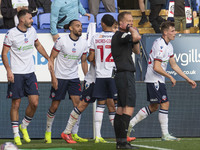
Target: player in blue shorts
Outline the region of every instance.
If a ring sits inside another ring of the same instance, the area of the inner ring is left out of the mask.
[[[95,143],[99,143],[99,142],[103,143],[107,142],[101,137],[101,130],[103,115],[105,108],[106,101],[108,101],[107,104],[111,104],[111,107],[108,107],[110,113],[109,117],[112,122],[112,126],[114,121],[115,113],[116,112],[113,99],[117,96],[117,92],[115,83],[113,75],[113,71],[115,67],[111,52],[111,40],[114,33],[113,30],[113,24],[115,23],[115,19],[110,15],[107,14],[102,17],[101,22],[102,27],[103,31],[94,35],[91,44],[88,59],[91,62],[95,61],[96,79],[93,93],[93,97],[97,98],[98,101],[96,110],[95,115],[95,132],[96,137],[95,139]]]
[[[70,30],[70,34],[67,34],[58,38],[53,47],[50,58],[53,63],[56,58],[55,65],[55,72],[54,69],[51,73],[52,83],[51,93],[50,96],[52,100],[51,105],[47,114],[47,122],[46,126],[45,139],[46,143],[52,143],[51,136],[51,132],[53,121],[55,117],[55,113],[59,106],[61,101],[65,99],[66,93],[67,91],[73,103],[74,107],[76,107],[80,101],[81,90],[80,81],[78,75],[78,64],[81,59],[82,69],[85,75],[88,70],[87,58],[86,56],[87,44],[86,40],[81,37],[82,33],[82,23],[78,20],[72,20],[66,28]],[[65,131],[60,135],[66,142],[71,143],[76,143],[76,141],[82,142],[86,142],[89,140],[81,138],[77,134],[81,115],[76,125],[73,129],[73,134],[68,135]]]
[[[150,103],[150,105],[142,108],[140,110],[136,115],[130,122],[128,132],[129,135],[134,126],[141,121],[151,114],[159,109],[158,118],[160,123],[162,134],[162,140],[167,141],[174,141],[181,140],[169,134],[168,129],[168,117],[169,101],[165,85],[165,77],[169,78],[172,83],[172,87],[176,85],[176,81],[171,75],[166,72],[168,61],[169,61],[171,68],[175,71],[182,77],[194,88],[196,87],[196,83],[192,80],[187,77],[179,67],[176,63],[176,62],[174,58],[173,46],[169,41],[174,40],[176,32],[174,27],[174,23],[170,22],[164,22],[161,26],[161,28],[162,36],[154,41],[151,52],[150,51],[149,57],[149,61],[147,71],[145,78],[145,80],[147,87],[147,99]]]
[[[87,74],[85,78],[84,84],[84,88],[82,94],[82,100],[74,110],[72,111],[66,128],[65,130],[69,135],[71,132],[72,128],[76,122],[80,114],[85,110],[89,103],[94,102],[96,99],[96,97],[94,97],[94,92],[96,84],[96,80],[95,82],[96,76],[96,70],[95,66],[98,64],[96,63],[94,67],[94,62],[93,60],[90,64],[90,69]],[[112,124],[114,118],[115,112],[114,104],[113,99],[109,99],[110,103],[108,104],[107,102],[107,104],[109,111],[109,117]],[[102,118],[103,120],[103,113],[105,106],[105,99],[107,99],[107,95],[101,100],[104,100],[104,104],[100,106],[102,106],[104,107],[99,109],[103,109],[103,111],[98,109],[98,106],[96,111],[99,112],[102,117],[98,118],[98,121],[100,124],[96,132],[100,133]],[[108,15],[110,16],[104,16],[103,18],[106,19],[104,18],[110,19],[110,17],[111,17],[111,22],[110,22],[107,20],[110,24],[109,26],[103,25],[103,30],[106,31],[112,31],[112,26],[114,22],[113,18],[112,16]],[[97,141],[97,138],[95,139],[95,143],[99,143],[99,142],[103,143],[107,142],[100,136]],[[115,92],[109,91],[105,94],[108,94],[110,98],[114,98],[113,93]],[[93,36],[91,44],[94,40],[94,36],[96,37],[97,35],[97,34]],[[110,78],[112,73],[112,68],[110,72],[109,70]],[[110,37],[110,32],[108,32],[108,37]],[[102,32],[102,36],[103,34],[105,32]],[[89,46],[92,47],[92,44]],[[102,22],[102,24],[104,20],[105,21],[104,19]],[[99,90],[100,89],[95,89],[97,90]]]
[[[22,145],[21,138],[20,140],[19,130],[22,132],[24,140],[29,143],[31,140],[29,137],[27,130],[27,127],[30,123],[36,111],[38,104],[39,95],[38,90],[37,80],[34,71],[35,73],[34,61],[33,57],[34,47],[38,50],[38,52],[44,56],[49,62],[48,64],[51,71],[53,69],[53,65],[49,57],[43,47],[40,43],[37,36],[35,29],[31,25],[33,22],[31,13],[27,10],[21,10],[18,14],[19,23],[18,26],[13,28],[8,31],[5,37],[3,46],[2,55],[3,63],[5,67],[7,72],[8,86],[8,90],[7,97],[12,99],[12,103],[10,113],[11,122],[14,136],[14,141],[16,145]],[[24,119],[22,120],[22,124],[19,125],[19,109],[22,97],[27,96],[29,100],[29,105],[27,106]],[[10,59],[11,64],[9,65],[8,59],[7,55],[10,50]]]

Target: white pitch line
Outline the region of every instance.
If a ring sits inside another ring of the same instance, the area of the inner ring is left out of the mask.
[[[157,147],[151,146],[141,145],[133,144],[135,145],[131,144],[133,146],[141,147],[150,149],[161,150],[171,150],[173,149],[169,149]]]
[[[174,149],[170,149],[157,147],[144,145],[132,144],[130,145],[134,146],[141,147],[149,149],[162,150],[172,150]],[[108,141],[110,142],[106,142],[109,143],[115,143],[117,142]]]

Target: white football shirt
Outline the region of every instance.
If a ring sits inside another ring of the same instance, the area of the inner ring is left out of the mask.
[[[108,78],[112,77],[112,75],[113,67],[115,66],[113,58],[111,52],[111,41],[112,37],[114,34],[114,32],[102,32],[94,35],[92,40],[91,42],[90,51],[95,51],[95,61],[96,77],[99,78]]]
[[[28,28],[26,32],[21,31],[16,27],[14,27],[7,32],[5,36],[4,43],[5,46],[10,47],[10,59],[11,65],[10,63],[11,71],[15,74],[25,74],[30,73],[35,71],[34,61],[33,57],[34,45],[35,41],[37,41],[38,37],[37,39],[36,29],[35,31],[34,27]]]
[[[95,67],[91,62],[90,64],[89,71],[87,73],[84,80],[88,83],[95,83],[96,76]]]
[[[87,53],[87,41],[81,37],[77,40],[76,41],[70,38],[69,34],[68,34],[58,38],[54,45],[53,49],[59,52],[55,62],[55,74],[56,78],[63,79],[73,79],[78,78],[78,65],[81,59],[81,57],[82,55]]]
[[[147,70],[145,78],[145,82],[149,83],[153,83],[158,82],[165,83],[165,77],[154,71],[153,67],[154,65],[154,61],[157,60],[162,62],[161,65],[162,69],[166,71],[168,62],[170,58],[174,56],[173,53],[173,47],[169,41],[168,45],[162,37],[161,37],[157,39],[156,39],[153,44],[152,49],[149,55],[149,58]]]

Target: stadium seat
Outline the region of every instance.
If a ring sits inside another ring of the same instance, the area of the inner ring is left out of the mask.
[[[88,13],[89,13],[89,9],[88,0],[80,0],[81,3],[83,7],[86,11]]]
[[[95,22],[94,18],[95,17],[91,14],[90,13],[91,17],[89,21],[87,16],[82,16],[80,13],[79,18],[80,22],[82,23],[82,27],[83,29],[87,29],[87,28],[89,24],[89,23],[94,22]]]
[[[99,13],[101,14],[97,14],[96,18],[97,30],[101,30],[102,29],[101,24],[101,19],[105,14],[109,14],[113,16],[115,19],[116,21],[118,17],[118,13]]]
[[[41,7],[38,8],[38,13],[36,14],[39,14],[44,13],[44,9]]]
[[[36,29],[38,29],[38,18],[37,17],[39,16],[35,15],[37,16],[32,17],[33,21],[32,26]]]
[[[39,17],[40,29],[50,29],[50,13],[43,13],[45,14],[40,14]]]
[[[99,13],[103,13],[107,11],[106,10],[101,0],[99,7]],[[118,9],[117,0],[115,0],[115,5],[116,13],[118,13]]]

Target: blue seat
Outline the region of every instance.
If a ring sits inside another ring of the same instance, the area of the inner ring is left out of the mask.
[[[45,14],[40,14],[39,17],[40,29],[50,29],[50,13],[43,13]]]
[[[38,29],[38,18],[37,17],[39,16],[35,15],[37,16],[32,17],[33,21],[32,26],[36,29]]]
[[[106,10],[101,0],[100,2],[99,9],[99,13],[103,13],[107,11]],[[118,9],[117,0],[115,0],[115,5],[116,13],[118,13]]]
[[[82,16],[80,13],[79,18],[80,22],[82,23],[82,27],[83,29],[87,29],[87,28],[89,24],[89,23],[94,22],[95,22],[94,15],[90,14],[91,16],[90,20],[89,21],[87,16]]]
[[[105,14],[109,14],[112,15],[115,19],[116,21],[118,18],[118,13],[110,13],[106,12],[108,13],[103,13],[97,14],[96,18],[97,30],[101,30],[102,28],[101,23],[101,19]]]
[[[38,13],[36,14],[39,14],[44,13],[44,9],[41,7],[38,8]]]
[[[81,3],[83,7],[86,11],[88,13],[89,13],[89,9],[88,0],[80,0]]]

